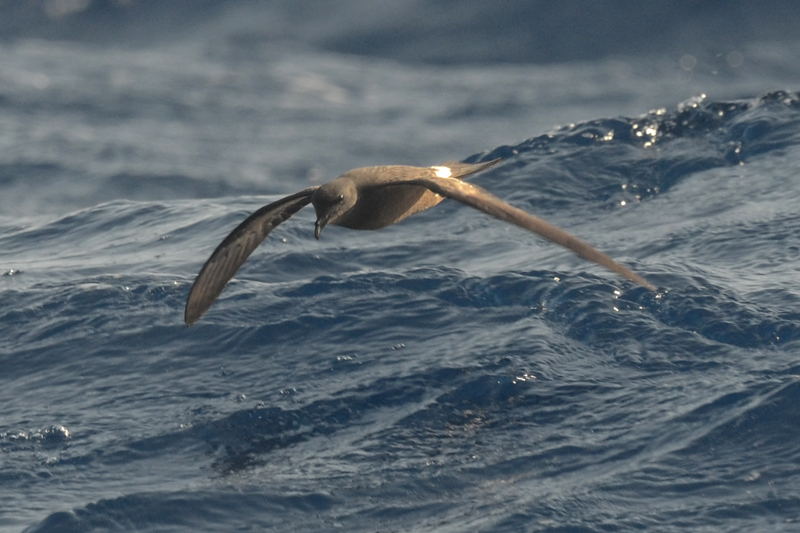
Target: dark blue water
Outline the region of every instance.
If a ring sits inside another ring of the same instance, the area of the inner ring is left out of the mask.
[[[203,31],[137,46],[14,37],[0,48],[0,530],[50,532],[125,531],[797,531],[800,514],[800,195],[800,49],[795,42],[754,42],[725,52],[720,71],[700,55],[644,55],[547,64],[416,64],[256,39],[226,38],[231,21],[212,12]],[[302,211],[274,232],[195,327],[183,326],[183,304],[195,274],[220,240],[248,214],[270,201],[358,166],[377,164],[433,165],[451,159],[478,161],[499,157],[505,162],[471,181],[590,242],[659,285],[655,295],[522,231],[450,201],[385,230],[363,233],[330,226],[318,242],[313,237],[313,209]]]

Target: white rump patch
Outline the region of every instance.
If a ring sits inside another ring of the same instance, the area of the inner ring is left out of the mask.
[[[451,176],[452,174],[451,169],[447,167],[439,166],[430,167],[435,170],[436,170],[435,175],[438,177],[443,178],[447,178]]]

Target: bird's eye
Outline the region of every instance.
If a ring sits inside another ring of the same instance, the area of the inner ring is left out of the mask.
[[[344,200],[344,196],[343,194],[339,194],[337,198],[339,202]]]

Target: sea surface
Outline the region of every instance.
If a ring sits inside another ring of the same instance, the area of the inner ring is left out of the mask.
[[[364,42],[342,30],[335,49],[230,32],[243,15],[259,11],[249,3],[237,17],[213,12],[172,37],[162,28],[156,40],[81,39],[42,32],[0,40],[0,532],[395,531],[442,532],[799,531],[800,515],[800,42],[756,40],[710,54],[669,51],[552,61],[451,61],[462,49],[443,50],[448,61],[410,61],[401,54],[350,53]],[[244,266],[206,315],[191,329],[183,325],[183,307],[192,280],[217,244],[248,214],[267,203],[360,166],[383,164],[435,165],[448,160],[482,161],[501,157],[504,163],[470,179],[503,199],[582,238],[657,284],[656,295],[533,235],[450,200],[381,232],[360,232],[330,226],[316,242],[309,207],[275,230]],[[91,2],[49,2],[51,21]]]

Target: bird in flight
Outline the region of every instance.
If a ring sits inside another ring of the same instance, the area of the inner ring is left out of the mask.
[[[221,242],[201,269],[191,288],[185,307],[185,322],[187,326],[194,324],[211,306],[240,267],[272,230],[311,202],[316,212],[315,237],[319,239],[323,228],[330,224],[361,230],[371,230],[383,228],[436,205],[446,198],[451,198],[499,219],[526,229],[568,249],[585,259],[595,262],[654,292],[657,288],[644,278],[572,235],[520,209],[507,204],[481,187],[465,182],[462,178],[498,164],[501,158],[477,164],[447,162],[434,167],[382,166],[353,169],[323,185],[308,188],[260,208],[243,221]]]

